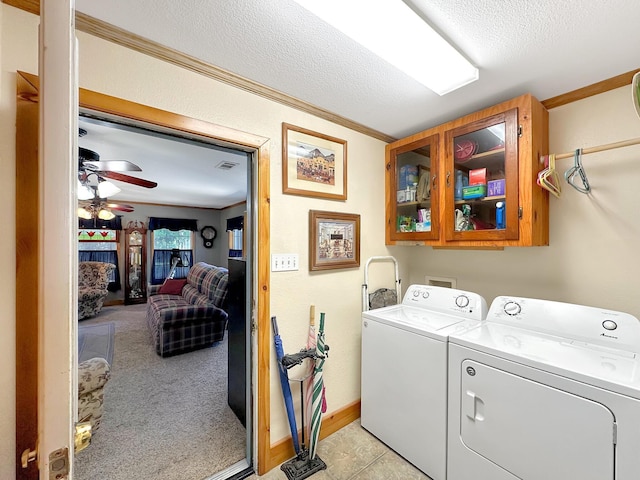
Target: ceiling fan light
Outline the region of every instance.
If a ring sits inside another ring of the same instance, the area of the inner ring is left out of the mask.
[[[92,189],[88,186],[83,184],[78,179],[77,196],[79,200],[89,200],[94,198],[94,193]]]
[[[122,190],[112,183],[108,181],[100,181],[98,185],[98,194],[100,198],[106,198],[114,195],[120,192]]]
[[[79,207],[77,210],[77,213],[78,217],[85,219],[90,219],[92,218],[92,214],[90,211],[83,207]]]
[[[101,209],[98,213],[98,218],[102,220],[110,220],[114,218],[115,218],[115,214],[114,214],[110,211],[106,209]]]

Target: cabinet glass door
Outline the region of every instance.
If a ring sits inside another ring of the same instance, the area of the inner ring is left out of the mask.
[[[126,242],[127,246],[126,269],[126,275],[125,304],[145,303],[146,299],[145,262],[145,237],[144,233],[138,230],[132,230],[126,229]]]
[[[388,205],[389,210],[387,216],[389,224],[387,230],[390,240],[418,240],[437,239],[439,227],[438,220],[439,216],[436,187],[438,149],[438,135],[434,135],[391,150],[387,167],[389,178],[386,184],[396,189],[388,193],[390,201]]]
[[[446,240],[501,240],[518,238],[518,149],[517,108],[503,113],[445,132],[446,158]]]

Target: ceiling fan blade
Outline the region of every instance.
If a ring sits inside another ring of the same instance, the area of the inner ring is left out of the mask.
[[[158,183],[116,172],[110,171],[100,171],[100,175],[107,178],[124,182],[147,188],[155,188]]]
[[[106,206],[111,209],[126,212],[132,212],[134,211],[134,207],[130,205],[123,204],[119,204],[107,203]]]
[[[118,172],[133,171],[142,171],[142,169],[137,165],[133,163],[126,160],[105,160],[103,161],[84,161],[82,165],[89,169],[95,171],[114,171]]]

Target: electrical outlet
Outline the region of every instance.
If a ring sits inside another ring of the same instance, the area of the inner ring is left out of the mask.
[[[298,254],[271,254],[271,271],[275,272],[280,271],[295,271],[299,270],[299,259]]]

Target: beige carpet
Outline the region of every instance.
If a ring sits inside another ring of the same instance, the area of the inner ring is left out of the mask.
[[[91,446],[76,456],[74,478],[81,480],[200,480],[220,471],[245,458],[245,429],[227,404],[227,338],[213,347],[168,358],[160,358],[153,348],[145,317],[146,305],[104,307],[98,318],[82,321],[81,326],[105,322],[116,322],[115,347],[111,379],[105,387],[105,409],[102,425],[93,438]]]

